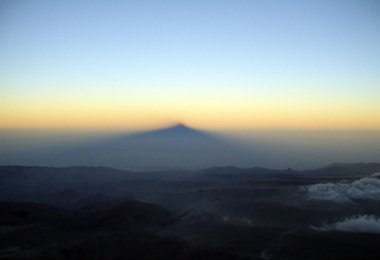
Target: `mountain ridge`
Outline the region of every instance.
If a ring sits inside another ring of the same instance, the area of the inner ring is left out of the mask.
[[[303,172],[308,173],[312,171],[329,170],[333,170],[335,169],[339,171],[341,168],[350,169],[354,171],[362,168],[364,172],[373,171],[380,171],[380,163],[374,162],[358,162],[356,163],[332,163],[321,167],[302,170],[295,170],[290,168],[282,169],[277,169],[258,166],[246,167],[239,167],[232,165],[219,166],[204,168],[199,170],[187,171],[185,172],[211,172],[215,171],[228,172],[251,172],[256,170],[261,171],[294,172],[302,173]],[[176,170],[170,170],[162,171],[160,170],[147,172],[145,171],[135,171],[120,169],[114,167],[102,166],[86,166],[82,165],[64,166],[49,166],[27,165],[0,165],[0,173],[5,170],[9,170],[16,173],[20,170],[28,170],[32,169],[39,170],[49,170],[47,169],[56,170],[88,170],[88,169],[100,171],[104,170],[108,170],[112,171],[116,173],[126,173],[130,174],[137,173],[135,174],[144,173],[150,173],[175,172],[179,172]]]

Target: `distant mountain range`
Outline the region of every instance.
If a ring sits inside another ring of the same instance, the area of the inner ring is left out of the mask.
[[[230,166],[209,168],[196,171],[178,171],[174,170],[166,171],[137,172],[121,170],[105,167],[50,167],[28,166],[0,166],[0,182],[4,188],[0,191],[0,197],[6,197],[10,194],[7,190],[7,187],[17,186],[24,187],[26,191],[41,192],[42,188],[46,192],[54,192],[67,189],[81,190],[84,192],[93,192],[101,186],[106,186],[110,183],[123,182],[132,182],[137,190],[139,185],[135,182],[136,180],[153,181],[190,182],[194,181],[198,182],[241,181],[248,182],[262,179],[287,181],[291,182],[308,180],[314,183],[314,178],[321,180],[334,181],[334,179],[354,179],[380,172],[380,163],[361,163],[336,163],[320,168],[298,171],[291,169],[285,169],[281,170],[258,167],[242,168]],[[16,193],[10,196],[21,196],[21,193]],[[87,190],[82,190],[85,185]]]

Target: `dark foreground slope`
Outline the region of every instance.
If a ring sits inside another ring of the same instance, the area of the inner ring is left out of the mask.
[[[237,222],[227,222],[215,215],[193,216],[176,216],[157,205],[134,201],[127,201],[117,206],[104,210],[93,211],[91,215],[86,216],[70,211],[64,211],[40,204],[0,202],[1,214],[0,258],[35,259],[144,259],[311,259],[375,259],[379,256],[378,247],[380,236],[375,234],[356,233],[332,231],[325,232],[308,229],[298,229],[290,230],[284,227],[259,227]]]
[[[333,164],[327,167],[307,171],[275,170],[260,168],[243,169],[232,167],[213,168],[195,172],[166,172],[134,173],[105,168],[78,167],[66,168],[55,168],[12,166],[0,166],[0,216],[0,258],[113,259],[379,259],[378,247],[380,243],[380,181],[379,176],[380,164],[359,163],[355,164]]]
[[[117,258],[142,259],[170,259],[184,250],[184,244],[181,240],[157,236],[155,230],[165,223],[169,222],[173,218],[170,212],[156,205],[134,201],[126,201],[116,207],[105,210],[94,211],[91,215],[83,216],[71,211],[64,211],[41,204],[0,202],[1,216],[0,258],[67,259],[113,259]],[[58,219],[57,212],[61,212]]]

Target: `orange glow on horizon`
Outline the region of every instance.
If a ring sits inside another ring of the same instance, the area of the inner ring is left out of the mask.
[[[0,128],[5,129],[39,128],[64,129],[150,129],[169,125],[180,121],[197,128],[210,129],[322,129],[363,130],[380,130],[380,112],[366,108],[340,107],[325,106],[321,107],[311,106],[302,108],[285,104],[280,106],[258,104],[250,106],[243,104],[239,105],[235,104],[225,105],[214,103],[173,105],[169,104],[161,104],[154,107],[143,104],[124,104],[116,103],[111,106],[110,104],[87,104],[83,105],[73,104],[24,104],[24,106],[5,105],[0,114]]]

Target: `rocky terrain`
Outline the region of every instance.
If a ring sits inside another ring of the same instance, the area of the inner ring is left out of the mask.
[[[55,168],[20,166],[0,166],[0,258],[7,259],[84,259],[359,259],[379,259],[378,246],[380,242],[380,164],[372,163],[353,164],[332,164],[323,168],[303,171],[254,168],[219,167],[196,171],[130,172],[101,167],[81,167]]]

